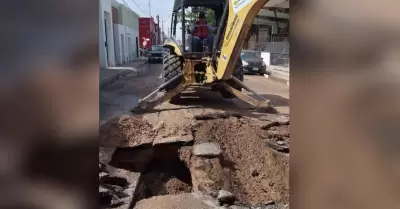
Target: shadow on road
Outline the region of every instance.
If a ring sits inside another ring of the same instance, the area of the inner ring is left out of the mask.
[[[278,95],[268,94],[261,94],[260,96],[268,100],[270,100],[272,106],[278,107],[289,106],[289,99],[283,97]],[[256,99],[258,99],[255,96],[251,95],[250,96],[252,97]]]

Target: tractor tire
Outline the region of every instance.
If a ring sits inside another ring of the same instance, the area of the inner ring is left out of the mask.
[[[236,64],[236,66],[232,74],[232,76],[236,77],[239,80],[243,82],[244,78],[244,72],[243,68],[242,61],[243,60],[239,59]],[[232,99],[232,98],[236,98],[236,96],[225,90],[225,89],[221,87],[220,89],[220,93],[223,98]],[[231,86],[235,89],[239,91],[242,91],[242,87],[232,80],[228,80],[226,83]]]
[[[164,55],[163,62],[163,67],[164,81],[165,83],[169,81],[177,75],[182,72],[182,62],[179,56],[172,54],[166,53],[168,54]],[[179,86],[182,83],[183,79],[182,77],[172,82],[165,87],[165,90],[168,91],[174,89]]]

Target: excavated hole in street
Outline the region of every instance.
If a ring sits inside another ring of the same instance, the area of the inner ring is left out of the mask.
[[[214,161],[208,160],[193,161],[195,158],[180,156],[179,152],[185,150],[191,153],[191,147],[183,147],[179,145],[166,144],[155,146],[150,145],[131,148],[119,148],[114,154],[110,164],[115,167],[142,173],[134,198],[134,202],[159,195],[189,193],[199,188],[204,183],[213,190],[224,189],[231,192],[237,196],[237,203],[245,205],[252,205],[263,204],[270,201],[288,203],[288,160],[289,156],[265,145],[267,141],[277,144],[285,141],[289,142],[289,125],[282,125],[274,127],[260,128],[271,122],[248,118],[232,117],[217,118],[206,119],[196,118],[201,121],[192,129],[196,144],[207,142],[215,142],[220,144],[223,151],[221,158],[225,160],[220,169],[215,169]],[[198,171],[203,172],[206,176],[217,177],[210,187],[208,181],[204,182]],[[190,164],[191,172],[180,159]],[[138,133],[128,135],[135,140]],[[140,138],[146,138],[149,131],[141,135]],[[281,137],[286,140],[276,140]],[[116,132],[121,132],[120,128]],[[120,137],[117,135],[112,138]],[[199,165],[192,163],[200,163]]]
[[[137,192],[135,200],[137,201],[155,196],[173,194],[190,193],[192,190],[192,183],[190,170],[186,166],[180,159],[178,151],[181,146],[177,145],[161,145],[153,147],[154,154],[153,158],[147,170],[143,173],[141,177],[141,181]]]
[[[123,168],[135,172],[140,172],[141,174],[138,186],[134,195],[134,202],[140,201],[140,200],[162,195],[188,193],[192,192],[192,183],[190,170],[186,166],[179,158],[179,153],[180,145],[160,145],[152,147],[126,148],[121,148],[117,149],[110,164],[116,167]]]

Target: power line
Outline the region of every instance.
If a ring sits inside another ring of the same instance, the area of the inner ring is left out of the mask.
[[[142,7],[137,3],[133,0],[130,0],[145,14],[146,13]],[[124,0],[123,0],[124,2],[126,1]]]

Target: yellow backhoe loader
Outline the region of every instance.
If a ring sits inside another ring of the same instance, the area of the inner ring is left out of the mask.
[[[172,17],[171,26],[171,32],[172,36],[163,44],[167,52],[164,57],[163,61],[164,77],[165,82],[149,95],[139,101],[139,105],[132,112],[141,112],[152,108],[175,97],[188,88],[203,86],[209,86],[212,90],[220,92],[222,97],[227,98],[238,98],[248,103],[258,109],[273,110],[269,101],[263,98],[246,86],[243,82],[243,67],[240,55],[244,42],[245,38],[251,27],[256,16],[261,9],[269,0],[175,0]],[[212,40],[212,47],[207,47],[207,43],[203,42],[201,47],[198,47],[186,42],[191,42],[191,36],[187,34],[187,27],[185,15],[189,8],[193,11],[200,8],[214,11],[217,27],[216,34]],[[182,31],[182,44],[178,44],[175,40],[178,22],[179,18]],[[253,93],[257,99],[241,92],[243,88]],[[150,100],[161,91],[164,92],[163,96]],[[198,48],[204,49],[199,51]]]

